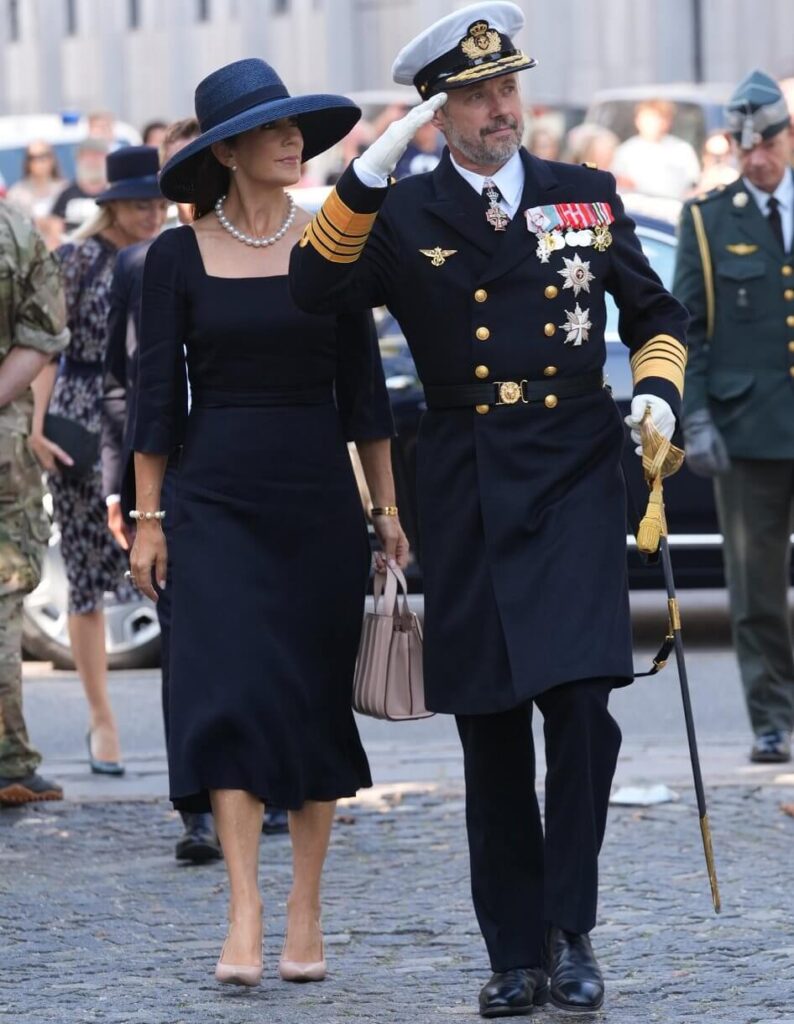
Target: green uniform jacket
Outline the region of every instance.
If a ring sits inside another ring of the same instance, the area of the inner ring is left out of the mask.
[[[54,354],[66,348],[70,337],[66,326],[65,305],[57,265],[31,222],[4,202],[0,202],[0,365],[14,346],[23,346]],[[26,443],[32,412],[32,395],[29,390],[16,400],[0,408],[0,595],[28,591],[38,583],[43,547],[49,536],[49,523],[43,509],[41,472]]]
[[[740,181],[687,203],[682,210],[678,254],[673,293],[688,309],[692,318],[688,334],[689,356],[685,379],[684,418],[706,406],[726,444],[730,456],[742,458],[794,459],[794,253],[784,256],[755,200]]]

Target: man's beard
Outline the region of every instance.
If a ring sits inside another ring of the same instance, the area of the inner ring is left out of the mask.
[[[506,115],[495,119],[487,128],[481,130],[477,139],[466,138],[459,133],[451,119],[448,119],[443,129],[448,143],[459,151],[475,165],[485,167],[504,164],[519,150],[524,132],[523,118]],[[492,137],[495,129],[508,127],[512,130],[509,136],[497,138]]]

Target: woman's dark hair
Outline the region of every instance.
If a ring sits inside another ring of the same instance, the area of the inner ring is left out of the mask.
[[[48,144],[43,142],[32,142],[26,147],[23,162],[22,177],[26,178],[30,175],[31,157],[31,147],[42,147],[46,146],[48,150],[48,155],[52,161],[51,170],[51,179],[56,180],[61,179],[61,174],[57,156],[54,149]]]
[[[219,162],[213,153],[210,147],[197,159],[193,205],[194,220],[200,218],[213,210],[218,199],[223,195],[228,194],[230,182],[230,170]],[[229,143],[233,142],[233,138],[223,140]]]

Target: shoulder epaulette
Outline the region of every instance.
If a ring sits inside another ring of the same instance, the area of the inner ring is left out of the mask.
[[[726,185],[720,185],[715,188],[703,194],[696,196],[690,201],[699,205],[710,201],[722,195],[726,188]]]
[[[598,170],[598,167],[596,163],[588,162],[584,162],[580,165],[591,170]]]

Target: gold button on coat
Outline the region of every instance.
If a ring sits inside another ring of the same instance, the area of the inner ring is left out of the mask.
[[[543,372],[545,377],[552,377],[556,375],[558,371],[556,367],[552,366],[547,366]]]
[[[794,315],[789,315],[786,319],[787,326],[792,327],[794,327]]]
[[[490,406],[487,404],[480,404],[475,406],[475,410],[478,414],[483,415],[487,414],[490,410]]]
[[[544,332],[547,337],[551,337],[555,334],[557,329],[555,324],[551,323],[547,323],[544,328]]]
[[[559,293],[559,289],[554,285],[550,285],[545,288],[544,294],[547,299],[552,299],[556,298]]]
[[[790,265],[786,265],[782,267],[782,274],[787,277],[794,275],[794,269]]]
[[[788,348],[790,352],[794,352],[794,340],[792,340],[788,342]]]
[[[486,301],[488,297],[488,292],[484,289],[480,288],[475,291],[474,296],[475,299],[478,303],[482,303]]]
[[[794,289],[788,289],[784,290],[784,296],[785,300],[790,301],[794,301]]]
[[[475,376],[479,379],[483,380],[487,378],[490,372],[489,368],[485,365],[478,365],[475,369]]]
[[[490,330],[486,327],[482,326],[476,329],[476,338],[481,341],[487,341],[490,337]]]
[[[552,409],[556,407],[558,403],[558,396],[551,394],[546,396],[544,400],[544,404],[548,409]]]
[[[791,376],[794,377],[794,366],[792,366],[791,368],[790,366],[790,371],[789,371]]]

